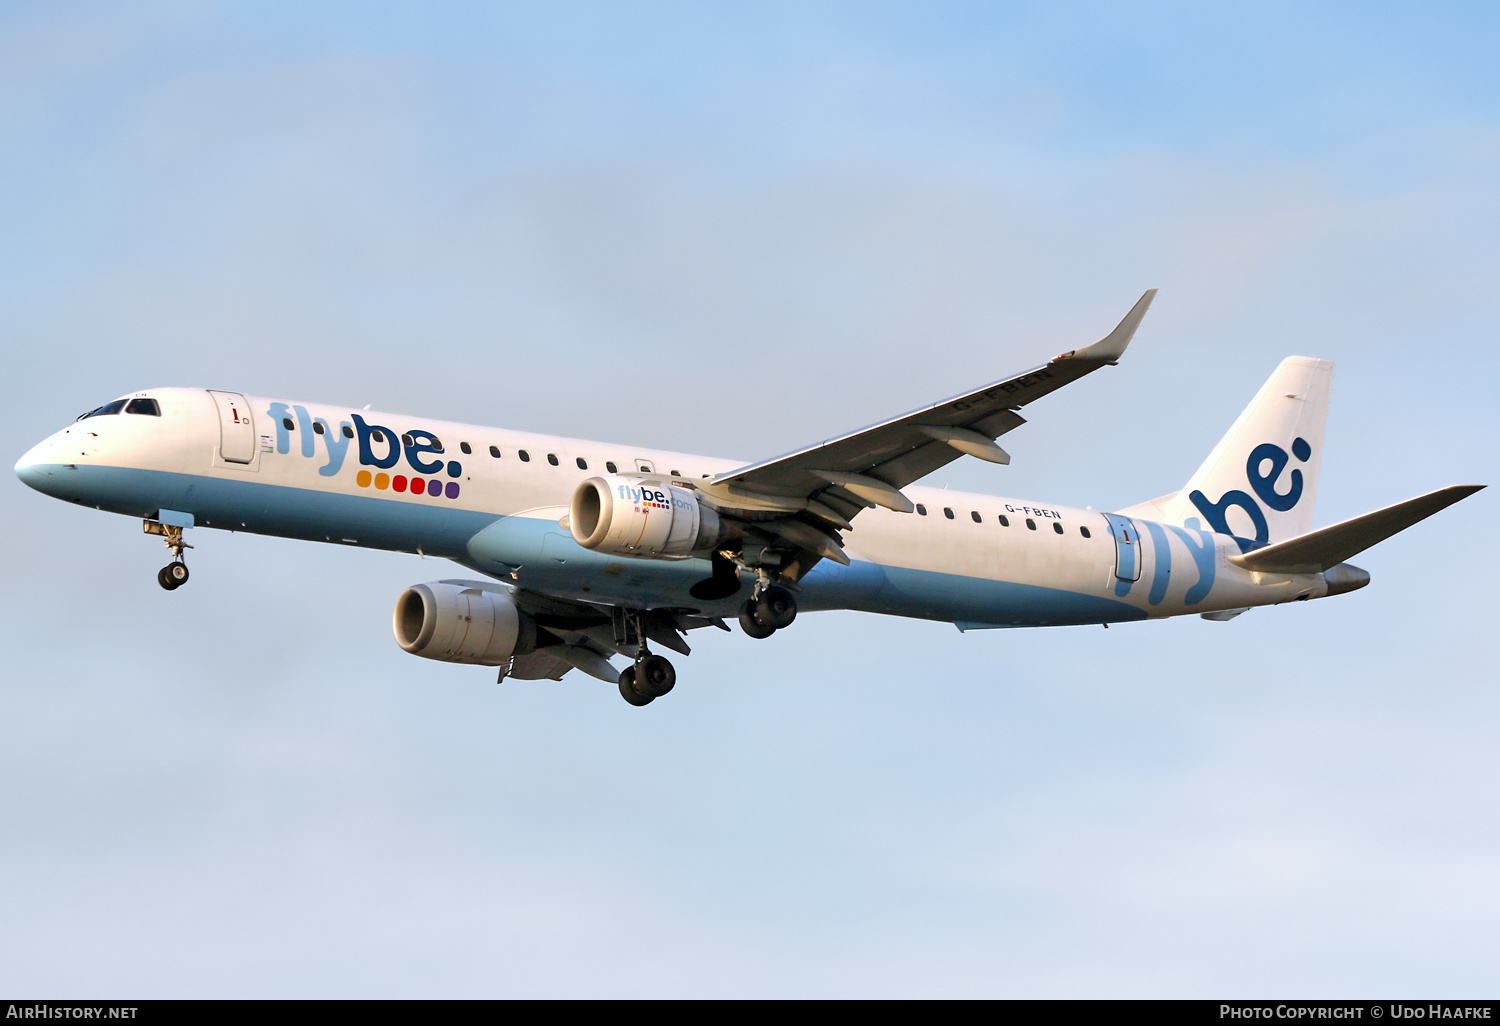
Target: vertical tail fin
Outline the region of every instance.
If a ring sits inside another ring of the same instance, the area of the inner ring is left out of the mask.
[[[1333,370],[1332,362],[1295,356],[1284,360],[1181,491],[1124,512],[1235,536],[1247,550],[1300,535],[1311,529]]]

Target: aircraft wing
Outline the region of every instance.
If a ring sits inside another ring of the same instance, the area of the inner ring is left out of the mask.
[[[1009,463],[1009,457],[993,440],[1026,422],[1014,411],[1100,368],[1115,364],[1124,352],[1157,292],[1148,290],[1112,332],[1098,343],[1059,355],[1046,364],[973,391],[811,447],[713,477],[704,490],[722,501],[736,495],[771,501],[785,500],[841,527],[860,510],[877,504],[909,513],[913,506],[898,490],[967,453],[997,463]]]

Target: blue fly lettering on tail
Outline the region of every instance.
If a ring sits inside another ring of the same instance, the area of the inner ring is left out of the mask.
[[[1152,583],[1148,595],[1148,604],[1159,605],[1164,599],[1170,582],[1171,566],[1171,552],[1168,537],[1159,524],[1151,521],[1143,521],[1153,540],[1154,560]]]
[[[1197,567],[1199,575],[1198,581],[1185,592],[1184,602],[1187,606],[1200,602],[1208,596],[1215,579],[1216,569],[1215,548],[1212,534],[1200,531],[1191,531],[1171,525],[1168,529],[1178,536],[1185,544]]]

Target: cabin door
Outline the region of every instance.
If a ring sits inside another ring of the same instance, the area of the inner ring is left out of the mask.
[[[209,390],[217,408],[221,431],[220,458],[226,462],[245,464],[253,462],[256,449],[256,442],[251,411],[242,394]]]

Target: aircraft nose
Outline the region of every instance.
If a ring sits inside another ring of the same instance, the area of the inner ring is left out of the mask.
[[[52,452],[52,440],[48,439],[35,445],[22,456],[15,465],[14,470],[17,476],[22,482],[36,490],[45,492],[49,491],[48,484],[59,466]]]

